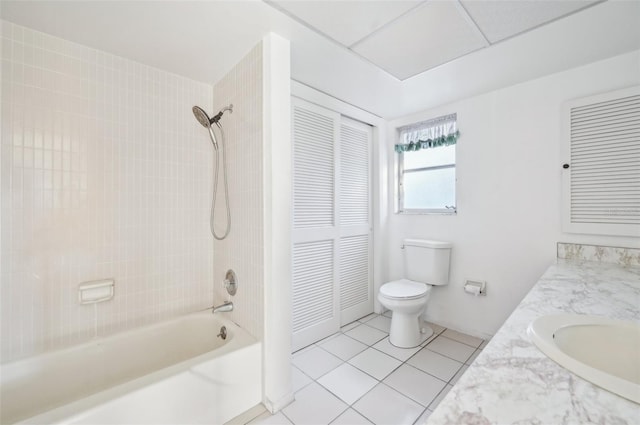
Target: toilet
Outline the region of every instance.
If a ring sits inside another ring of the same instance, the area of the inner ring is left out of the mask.
[[[392,311],[390,335],[390,341],[392,345],[402,348],[416,347],[433,333],[432,329],[425,325],[421,328],[420,318],[426,307],[432,287],[448,284],[451,247],[451,243],[431,240],[405,239],[402,246],[404,259],[404,279],[388,282],[381,286],[378,295],[378,299],[383,306]]]

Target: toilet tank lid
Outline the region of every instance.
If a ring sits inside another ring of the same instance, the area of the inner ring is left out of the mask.
[[[404,239],[404,245],[411,246],[425,247],[429,248],[442,249],[451,248],[453,243],[447,242],[430,240],[414,239]]]

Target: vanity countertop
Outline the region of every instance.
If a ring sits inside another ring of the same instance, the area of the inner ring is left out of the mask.
[[[640,267],[623,267],[618,265],[593,262],[566,262],[559,260],[558,264],[551,266],[521,302],[485,348],[428,419],[428,424],[631,424],[640,424],[640,405],[602,389],[575,375],[545,356],[530,340],[527,334],[527,326],[538,317],[549,314],[562,313],[590,314],[640,322]]]

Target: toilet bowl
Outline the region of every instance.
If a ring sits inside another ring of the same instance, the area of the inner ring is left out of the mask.
[[[402,348],[416,347],[434,332],[427,325],[421,323],[421,316],[426,309],[432,286],[448,285],[449,274],[451,243],[438,241],[411,239],[405,239],[402,247],[404,260],[404,274],[406,278],[386,283],[381,286],[378,295],[378,299],[383,306],[392,311],[391,326],[389,338],[392,345]]]
[[[395,346],[402,348],[409,348],[418,346],[422,341],[430,336],[434,332],[429,327],[424,326],[425,333],[421,333],[421,325],[420,316],[425,310],[431,289],[430,285],[405,279],[395,281],[386,283],[381,287],[378,295],[378,299],[383,306],[392,311],[392,320],[390,332],[390,343]]]

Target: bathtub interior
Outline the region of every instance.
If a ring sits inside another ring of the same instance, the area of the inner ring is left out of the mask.
[[[1,423],[10,423],[57,409],[63,414],[53,416],[74,416],[77,410],[87,410],[94,404],[99,405],[127,393],[138,392],[143,388],[157,386],[158,381],[174,380],[184,386],[187,381],[196,387],[203,386],[202,380],[218,381],[228,386],[233,386],[233,376],[220,380],[221,374],[227,372],[219,367],[221,360],[212,360],[226,356],[234,356],[233,352],[258,344],[252,337],[232,323],[221,320],[207,311],[170,321],[130,331],[84,344],[1,365],[2,371],[0,378]],[[216,337],[222,325],[227,327],[228,335],[226,340]],[[255,360],[245,359],[234,363],[260,362],[260,353]],[[133,411],[130,405],[126,411]],[[198,409],[192,407],[193,414]],[[125,422],[132,422],[131,417]]]

